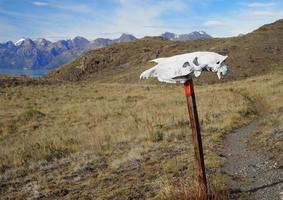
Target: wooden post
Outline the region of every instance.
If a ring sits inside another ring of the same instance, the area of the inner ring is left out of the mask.
[[[192,139],[194,147],[195,159],[195,166],[196,174],[198,178],[199,188],[199,199],[202,200],[208,200],[208,193],[206,176],[203,151],[202,142],[200,130],[200,126],[198,117],[197,108],[194,90],[193,80],[191,79],[184,84],[185,94],[186,92],[187,103],[190,121],[191,125],[192,133]]]

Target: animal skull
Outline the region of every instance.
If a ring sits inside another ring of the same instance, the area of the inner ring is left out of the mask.
[[[153,67],[145,71],[140,75],[140,79],[146,79],[150,77],[157,77],[159,81],[163,82],[172,83],[178,83],[176,82],[184,83],[190,79],[194,77],[200,76],[202,71],[205,70],[217,73],[218,78],[221,79],[222,75],[226,75],[228,71],[228,66],[224,62],[228,56],[223,56],[219,54],[212,52],[194,52],[192,53],[188,53],[174,56],[165,58],[160,58],[152,60],[152,62],[156,62],[158,64]]]

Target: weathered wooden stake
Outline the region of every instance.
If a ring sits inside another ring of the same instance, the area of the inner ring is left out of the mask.
[[[186,93],[187,102],[190,121],[191,125],[192,133],[192,139],[194,147],[195,159],[195,166],[196,174],[198,178],[199,188],[199,198],[202,200],[208,200],[208,193],[206,176],[205,169],[203,150],[202,143],[200,128],[199,120],[198,117],[197,108],[194,90],[193,82],[192,78],[184,84],[185,93]]]

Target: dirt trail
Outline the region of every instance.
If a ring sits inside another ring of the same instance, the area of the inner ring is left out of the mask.
[[[283,169],[279,169],[276,165],[275,161],[269,160],[261,151],[256,151],[249,146],[248,142],[249,136],[259,125],[264,116],[263,115],[246,126],[242,127],[227,135],[225,139],[224,154],[227,159],[224,165],[224,171],[233,178],[231,185],[232,191],[232,199],[243,199],[266,200],[279,200],[283,199]]]

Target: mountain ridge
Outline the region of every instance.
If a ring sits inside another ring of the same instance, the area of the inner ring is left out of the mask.
[[[63,40],[59,40],[55,42],[52,42],[44,38],[38,38],[34,40],[27,38],[22,38],[15,42],[9,41],[4,43],[0,43],[0,67],[4,68],[6,66],[10,68],[24,68],[28,69],[49,68],[55,68],[72,60],[82,54],[82,53],[92,49],[101,48],[115,43],[128,42],[136,39],[135,37],[129,34],[122,34],[119,38],[111,40],[112,39],[106,39],[98,40],[90,41],[83,37],[79,36],[72,39]],[[106,43],[103,42],[105,40],[109,41]]]
[[[84,54],[80,57],[72,62],[64,65],[48,74],[46,77],[56,80],[74,81],[85,80],[93,80],[97,82],[108,82],[131,83],[136,83],[141,72],[154,64],[147,61],[160,57],[166,57],[189,52],[200,51],[213,51],[225,55],[229,55],[227,62],[230,67],[230,74],[222,81],[233,80],[266,73],[271,70],[279,66],[283,61],[283,20],[279,20],[273,23],[265,25],[250,33],[240,37],[222,38],[213,38],[205,40],[196,40],[184,42],[174,41],[167,40],[161,37],[148,37],[128,43],[116,44],[102,49],[92,50]],[[205,73],[196,81],[209,83],[218,82],[216,76],[209,73]]]
[[[10,41],[4,43],[0,43],[0,68],[39,69],[52,69],[69,62],[77,57],[82,54],[90,50],[101,48],[118,43],[122,43],[137,40],[137,38],[133,35],[124,33],[118,38],[114,39],[102,38],[98,38],[91,41],[81,36],[77,36],[72,39],[63,40],[59,40],[55,42],[52,42],[44,38],[39,38],[32,40],[32,39],[23,37],[14,43]],[[179,35],[175,34],[176,38],[174,40],[183,41],[199,39],[206,39],[208,34],[204,34],[195,32],[191,32],[193,33]],[[170,38],[166,38],[163,33],[161,37],[171,40]]]
[[[169,40],[176,41],[184,41],[200,39],[209,39],[213,37],[211,36],[204,31],[194,31],[188,34],[177,34],[169,32],[166,32],[161,35],[161,37],[165,38]]]

